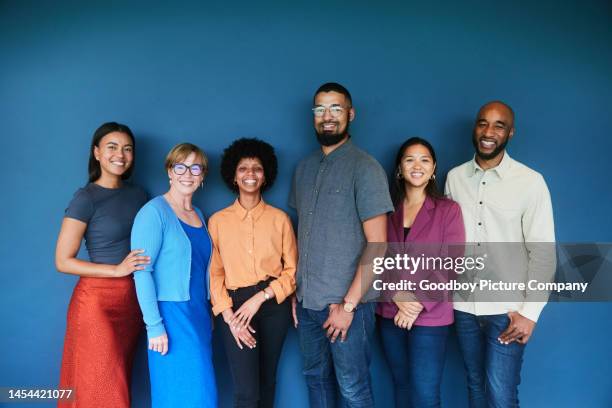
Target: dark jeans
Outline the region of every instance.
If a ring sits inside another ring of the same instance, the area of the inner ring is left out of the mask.
[[[470,408],[510,408],[519,406],[518,395],[518,386],[520,382],[520,374],[525,346],[515,342],[505,345],[500,343],[496,338],[508,327],[509,319],[506,314],[477,316],[472,314],[459,311],[455,311],[455,325],[460,348],[462,352],[467,373]]]
[[[409,330],[399,328],[394,324],[393,320],[377,316],[378,324],[382,345],[392,376],[394,385],[395,407],[407,408],[412,407],[417,408],[440,407],[440,388],[445,360],[446,346],[450,326],[429,327],[425,326],[414,326]]]
[[[328,408],[337,406],[337,387],[346,407],[374,407],[369,370],[371,340],[375,328],[374,303],[359,305],[354,312],[354,316],[345,341],[337,340],[331,343],[322,327],[329,315],[328,308],[318,311],[303,308],[300,302],[297,307],[298,327],[298,335],[304,363],[304,373],[309,393],[310,408]]]
[[[277,366],[291,318],[290,301],[287,300],[280,304],[274,299],[264,302],[251,321],[251,325],[256,332],[252,334],[257,342],[256,346],[253,350],[245,346],[241,350],[237,345],[228,325],[224,322],[220,314],[215,325],[220,329],[229,364],[234,386],[234,407],[255,407],[266,408],[274,406]],[[267,284],[261,281],[259,285],[239,289],[235,291],[227,290],[233,301],[233,310],[235,311],[249,298],[267,286]]]

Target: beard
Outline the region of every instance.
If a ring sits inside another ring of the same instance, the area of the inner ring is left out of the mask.
[[[349,122],[347,122],[346,126],[343,132],[330,132],[320,131],[316,128],[316,133],[318,142],[323,146],[330,146],[334,145],[338,143],[342,140],[348,135],[349,127]]]
[[[484,153],[479,150],[479,141],[477,135],[473,134],[472,142],[475,149],[476,154],[480,159],[485,160],[490,160],[498,156],[505,148],[508,142],[509,138],[507,137],[499,144],[495,148],[491,153]]]

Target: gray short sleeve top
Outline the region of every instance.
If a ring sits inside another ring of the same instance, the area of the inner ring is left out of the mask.
[[[65,217],[76,219],[87,224],[84,238],[91,262],[110,264],[119,264],[130,251],[130,237],[132,225],[137,212],[147,201],[147,196],[143,189],[128,183],[124,183],[121,188],[113,189],[104,188],[92,182],[77,191],[65,211]]]

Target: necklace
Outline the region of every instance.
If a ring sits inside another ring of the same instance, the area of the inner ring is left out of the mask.
[[[188,212],[192,212],[194,211],[193,208],[189,209],[186,209],[176,203],[176,202],[170,193],[168,193],[168,196],[170,199],[171,204],[175,207],[180,211]]]

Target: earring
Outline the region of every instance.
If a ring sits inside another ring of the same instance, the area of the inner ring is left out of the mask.
[[[401,180],[403,178],[401,172],[401,171],[402,170],[398,169],[396,174],[396,178],[399,180]]]
[[[201,187],[203,190],[203,182],[202,180]]]
[[[172,182],[172,179],[169,178],[169,183],[171,186]]]

